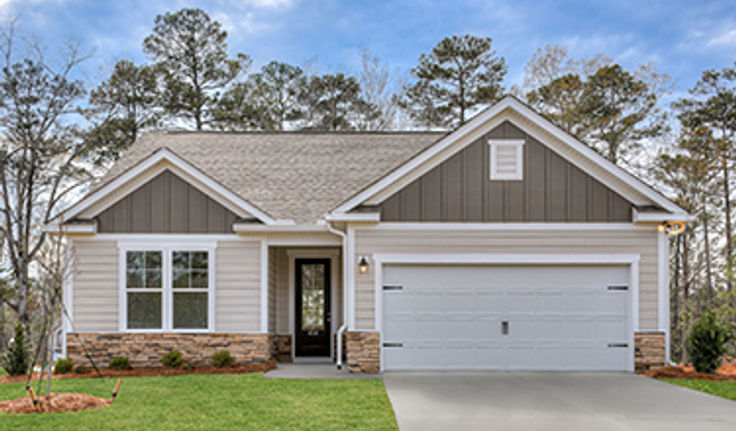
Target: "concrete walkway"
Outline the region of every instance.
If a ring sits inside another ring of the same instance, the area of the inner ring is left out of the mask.
[[[279,363],[277,369],[266,372],[262,377],[267,378],[308,379],[362,379],[379,378],[375,375],[358,374],[350,373],[346,369],[338,370],[334,364],[320,363]]]
[[[402,431],[461,430],[579,430],[714,431],[736,431],[736,402],[723,399],[628,373],[495,372],[443,373],[403,373],[389,372],[384,374],[383,379]]]

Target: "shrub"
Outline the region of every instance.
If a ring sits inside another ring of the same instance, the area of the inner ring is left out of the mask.
[[[128,370],[132,368],[127,357],[123,356],[113,356],[108,365],[109,369],[122,370]]]
[[[184,360],[180,351],[176,350],[172,350],[165,355],[162,359],[161,362],[164,366],[172,368],[178,368],[184,365]]]
[[[24,326],[19,322],[15,326],[14,336],[9,345],[7,350],[1,358],[2,366],[10,376],[26,374],[30,365],[30,360],[27,336]]]
[[[77,374],[86,374],[90,372],[91,371],[90,368],[84,365],[79,365],[74,368],[74,372]]]
[[[706,373],[714,373],[720,364],[720,359],[726,352],[725,345],[729,340],[731,336],[727,330],[717,322],[715,315],[710,311],[708,311],[700,317],[690,331],[687,347],[688,354],[696,371]]]
[[[55,362],[53,370],[54,374],[62,374],[69,373],[73,370],[74,366],[73,361],[67,358],[60,358]]]
[[[211,358],[213,366],[220,368],[226,367],[231,365],[234,361],[234,357],[230,353],[230,352],[226,350],[222,350],[212,355]]]

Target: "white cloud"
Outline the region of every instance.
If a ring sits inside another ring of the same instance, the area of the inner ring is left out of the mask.
[[[736,45],[736,29],[731,29],[731,30],[721,34],[711,39],[707,42],[707,46],[732,46]]]

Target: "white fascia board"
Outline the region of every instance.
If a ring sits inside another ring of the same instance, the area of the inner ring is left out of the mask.
[[[88,223],[61,224],[61,226],[57,223],[52,223],[48,224],[43,227],[44,232],[52,235],[59,234],[77,234],[82,235],[87,234],[92,235],[97,233],[97,225],[96,221],[92,221]]]
[[[684,222],[691,221],[695,218],[691,215],[683,212],[673,213],[651,212],[641,212],[634,208],[632,211],[633,212],[632,217],[634,223],[641,222],[660,222],[673,221]]]
[[[272,224],[268,225],[248,223],[234,223],[233,226],[234,231],[239,234],[256,233],[266,233],[270,232],[277,233],[288,233],[292,232],[296,233],[301,232],[328,232],[326,225],[310,224],[306,225],[288,224]]]
[[[166,148],[162,148],[141,162],[101,188],[70,207],[53,221],[57,222],[63,215],[64,219],[70,220],[111,193],[162,161],[166,161],[200,183],[198,188],[204,188],[205,194],[208,189],[220,195],[240,210],[239,212],[254,216],[264,223],[272,224],[276,221],[267,214],[228,189],[202,172],[185,160]],[[115,203],[111,202],[107,207]]]
[[[373,212],[371,213],[332,213],[325,215],[325,221],[336,222],[380,222],[380,212]]]
[[[626,171],[610,162],[598,153],[562,130],[512,96],[507,96],[496,104],[488,108],[456,131],[448,135],[426,150],[374,184],[356,195],[333,210],[336,213],[340,212],[345,213],[373,198],[404,177],[412,174],[419,175],[423,172],[419,167],[460,141],[471,142],[483,134],[475,128],[489,121],[506,109],[510,108],[535,125],[564,143],[587,159],[596,166],[619,180],[639,193],[672,213],[679,213],[686,214],[686,211]],[[605,184],[615,190],[620,188]]]

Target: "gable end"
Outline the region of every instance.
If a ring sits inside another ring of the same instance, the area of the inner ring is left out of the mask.
[[[95,217],[99,233],[233,233],[232,225],[238,219],[235,214],[170,171],[167,169]]]
[[[382,221],[419,222],[423,221],[474,222],[632,222],[632,204],[510,122],[505,121],[498,126],[384,201],[380,204]],[[523,140],[523,175],[519,181],[490,180],[490,148],[488,142],[493,140]]]

